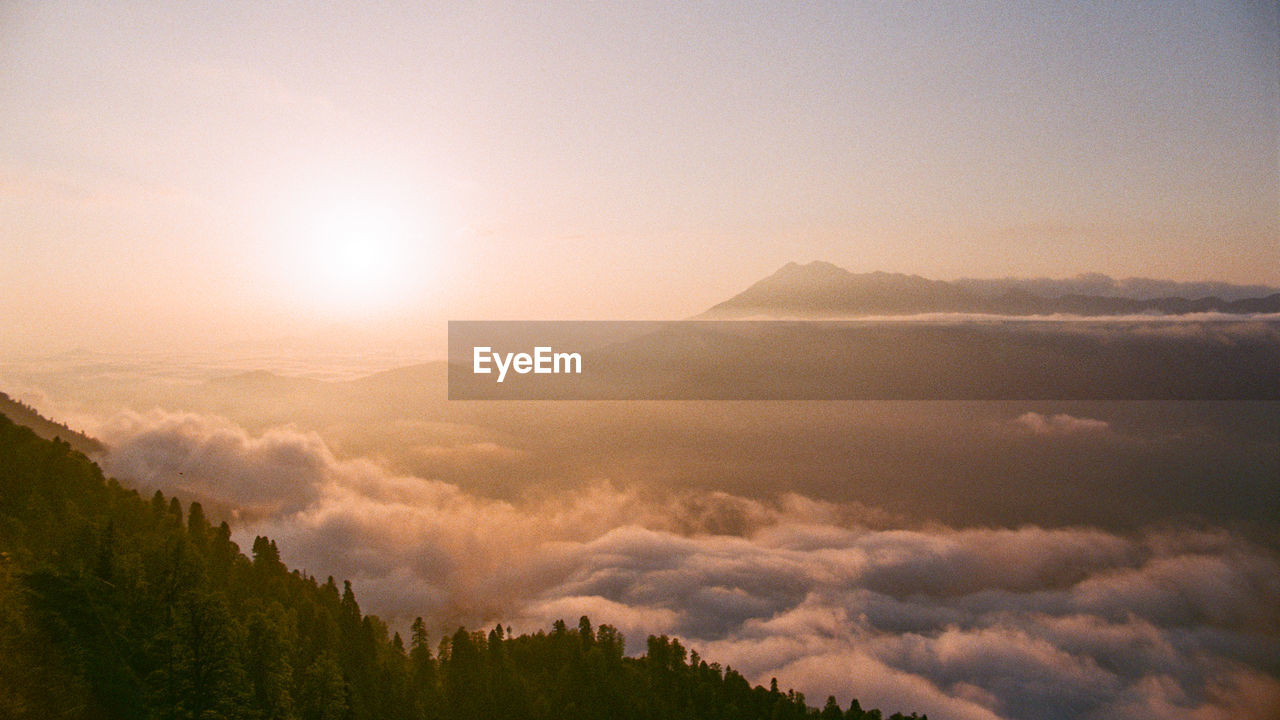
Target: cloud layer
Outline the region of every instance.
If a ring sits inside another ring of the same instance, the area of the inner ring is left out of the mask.
[[[114,450],[103,462],[108,473],[197,498],[238,514],[237,537],[244,546],[258,533],[277,538],[285,561],[318,575],[352,579],[366,608],[398,622],[422,614],[437,628],[502,620],[525,630],[585,614],[621,628],[637,651],[648,633],[678,634],[707,658],[733,666],[758,683],[775,676],[819,704],[831,693],[841,701],[955,718],[1267,718],[1280,711],[1280,557],[1223,530],[1171,528],[1121,535],[1090,528],[962,528],[909,525],[867,507],[783,494],[768,502],[709,490],[683,492],[601,483],[500,501],[468,493],[449,483],[390,473],[371,461],[339,459],[316,434],[278,427],[256,436],[219,417],[155,412],[119,415],[98,431]],[[1102,420],[1028,413],[1010,422],[1031,435],[1106,432]],[[493,456],[512,451],[493,443],[460,444],[422,451]]]
[[[1013,425],[1024,432],[1036,435],[1056,436],[1061,435],[1071,435],[1079,433],[1099,433],[1105,431],[1110,427],[1108,422],[1096,419],[1075,417],[1071,415],[1062,413],[1049,415],[1033,412],[1028,412],[1021,415],[1013,421]]]

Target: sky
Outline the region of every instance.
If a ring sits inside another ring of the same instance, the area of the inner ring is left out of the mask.
[[[83,348],[117,351],[278,345],[286,339],[326,337],[426,353],[449,319],[635,319],[688,317],[738,292],[788,261],[826,260],[854,271],[902,271],[934,278],[1107,274],[1280,285],[1280,13],[1272,3],[565,3],[247,3],[9,2],[0,2],[0,346],[15,354]]]
[[[106,473],[193,499],[235,520],[237,541],[270,534],[291,566],[352,579],[365,606],[402,626],[417,612],[441,624],[509,621],[523,632],[584,613],[624,629],[635,651],[647,632],[667,632],[762,683],[774,675],[819,700],[827,694],[943,717],[1273,717],[1280,704],[1280,573],[1271,523],[1262,544],[1240,528],[1267,514],[1277,421],[1276,404],[705,404],[545,405],[449,403],[439,378],[417,367],[364,377],[368,372],[442,356],[446,320],[665,319],[694,316],[795,260],[945,279],[1106,275],[1280,286],[1280,11],[1273,2],[950,3],[804,2],[606,3],[0,2],[0,388],[107,442]],[[265,368],[314,378],[318,366],[349,383],[234,372]],[[89,359],[71,348],[143,357]],[[208,361],[170,362],[198,350]]]

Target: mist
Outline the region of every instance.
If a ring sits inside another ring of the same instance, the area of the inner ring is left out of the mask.
[[[242,549],[262,534],[276,540],[286,564],[317,576],[352,580],[364,606],[402,629],[421,615],[435,636],[499,621],[529,632],[585,614],[623,630],[631,652],[641,652],[647,634],[666,633],[761,684],[775,676],[816,702],[826,697],[963,718],[1145,717],[1269,717],[1280,705],[1280,530],[1273,478],[1280,476],[1280,406],[1266,402],[449,402],[442,363],[364,374],[322,366],[300,375],[296,365],[245,373],[233,363],[185,364],[95,358],[95,363],[8,365],[2,379],[22,399],[107,443],[103,469],[134,487],[200,501],[211,516],[228,520]]]
[[[637,652],[647,633],[667,633],[762,684],[777,676],[813,698],[836,697],[960,718],[1079,717],[1263,717],[1280,707],[1280,559],[1275,552],[1226,529],[1172,524],[1125,533],[1084,526],[963,527],[910,520],[862,505],[782,491],[769,500],[705,489],[677,490],[601,480],[571,489],[532,487],[515,499],[488,498],[452,483],[399,473],[365,458],[339,458],[316,433],[281,427],[254,434],[223,417],[156,411],[115,415],[99,429],[111,449],[102,461],[108,473],[204,502],[235,516],[234,537],[245,548],[260,534],[278,540],[284,561],[311,574],[352,579],[367,607],[401,626],[420,614],[436,632],[500,621],[528,630],[584,614],[619,627]],[[1110,432],[1103,421],[1025,412],[1009,422],[1008,431],[1038,438]],[[459,447],[458,454],[492,455],[499,447]]]

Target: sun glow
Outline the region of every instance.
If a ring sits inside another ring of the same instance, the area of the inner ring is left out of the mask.
[[[328,315],[342,317],[366,316],[405,307],[421,298],[434,276],[432,269],[439,264],[441,249],[421,201],[411,202],[408,195],[366,185],[361,187],[335,183],[324,191],[308,193],[303,200],[292,203],[281,248],[291,281],[284,288],[295,300]]]
[[[399,276],[407,261],[408,233],[401,218],[391,208],[367,202],[346,202],[323,210],[317,215],[311,234],[314,239],[310,252],[311,276],[317,291],[339,305],[353,309],[372,308],[393,302],[403,280]]]

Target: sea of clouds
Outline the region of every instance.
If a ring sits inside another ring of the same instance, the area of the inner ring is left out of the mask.
[[[255,435],[221,417],[158,411],[120,413],[95,430],[113,449],[101,459],[107,474],[205,502],[215,515],[230,517],[242,548],[260,534],[277,540],[286,563],[315,575],[351,579],[364,607],[401,626],[421,614],[438,633],[500,621],[525,631],[546,627],[557,618],[615,624],[626,634],[630,651],[641,652],[646,634],[676,634],[706,658],[738,669],[754,682],[795,687],[817,705],[833,694],[845,706],[854,695],[867,707],[926,712],[937,718],[1268,718],[1280,716],[1280,555],[1223,529],[1169,525],[1123,534],[1086,527],[955,527],[907,522],[857,503],[832,503],[786,492],[766,501],[713,491],[674,491],[600,480],[572,491],[532,492],[517,500],[494,500],[433,479],[399,475],[370,460],[339,458],[317,434],[282,426]],[[1010,431],[1039,435],[1103,432],[1107,424],[1088,418],[1028,413],[1009,418]],[[486,441],[440,448],[453,455],[517,452]]]

